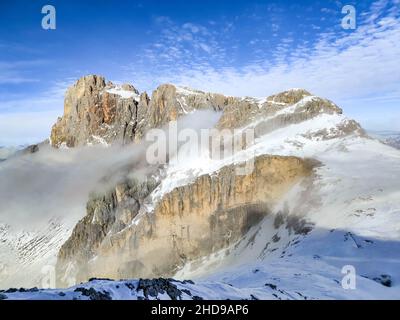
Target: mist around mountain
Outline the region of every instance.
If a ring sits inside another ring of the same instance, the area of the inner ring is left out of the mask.
[[[14,147],[10,147],[0,146],[0,161],[4,161],[18,150]]]
[[[151,94],[140,92],[131,84],[116,85],[99,76],[90,75],[81,78],[67,90],[63,116],[55,122],[48,141],[28,148],[0,164],[0,286],[0,299],[193,299],[398,299],[400,295],[400,213],[400,193],[398,181],[400,174],[400,151],[368,135],[362,127],[333,102],[302,89],[291,89],[265,98],[235,97],[167,84],[159,86]],[[210,147],[197,142],[180,141],[175,152],[168,150],[165,163],[149,163],[148,155],[154,142],[146,138],[149,131],[166,137],[165,144],[171,146],[174,128],[177,136],[197,136],[202,129],[234,130],[237,137],[251,131],[255,137],[232,153],[214,159]]]

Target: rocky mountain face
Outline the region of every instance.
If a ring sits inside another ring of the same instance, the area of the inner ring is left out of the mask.
[[[58,119],[57,123],[53,126],[50,139],[53,146],[58,147],[62,146],[73,147],[93,143],[107,143],[114,140],[123,141],[127,139],[131,139],[134,129],[138,103],[137,98],[137,90],[131,86],[125,85],[117,90],[116,86],[111,83],[106,84],[105,79],[99,76],[91,75],[79,79],[75,85],[68,89],[65,97],[63,117]],[[122,92],[123,96],[112,92]]]
[[[81,281],[97,276],[119,279],[137,277],[172,276],[189,261],[203,257],[227,247],[237,242],[253,227],[270,213],[275,203],[299,180],[311,174],[312,162],[294,157],[263,156],[256,158],[254,170],[248,175],[236,176],[234,165],[224,167],[213,175],[204,175],[197,178],[193,183],[179,187],[164,195],[152,211],[147,211],[141,205],[156,185],[149,181],[140,183],[132,181],[118,186],[107,195],[92,199],[88,204],[88,212],[84,219],[79,222],[70,238],[61,248],[57,266],[58,274]],[[61,286],[67,284],[60,281]]]
[[[146,92],[141,94],[131,85],[127,84],[117,86],[110,82],[106,83],[104,77],[93,75],[80,78],[76,84],[67,90],[64,105],[64,114],[53,127],[50,140],[53,147],[73,147],[91,144],[98,144],[127,143],[141,140],[147,129],[159,127],[195,109],[208,108],[222,108],[226,103],[227,98],[220,95],[206,94],[192,90],[188,97],[185,89],[178,90],[175,86],[167,84],[162,85],[155,90],[150,99]]]
[[[0,287],[8,288],[13,282],[25,287],[41,286],[43,265],[56,266],[57,287],[78,284],[66,290],[18,289],[0,290],[0,299],[234,299],[392,299],[400,296],[399,267],[400,256],[399,151],[389,146],[387,139],[399,136],[391,132],[375,139],[369,138],[357,122],[347,118],[339,107],[329,100],[315,96],[303,89],[292,89],[266,98],[230,97],[166,84],[159,87],[150,95],[140,93],[131,85],[115,85],[98,76],[86,76],[67,91],[64,114],[53,127],[50,146],[41,145],[29,147],[21,156],[23,162],[42,155],[49,160],[56,154],[79,157],[90,154],[103,165],[95,180],[100,182],[93,190],[84,209],[87,193],[75,203],[77,212],[68,206],[60,212],[74,213],[73,219],[61,223],[57,220],[37,233],[13,233],[11,226],[0,226]],[[194,123],[200,114],[213,114],[217,115],[210,125],[220,129],[237,129],[240,135],[247,129],[254,129],[255,139],[233,154],[216,160],[203,148],[200,154],[185,153],[184,146],[163,165],[149,165],[143,157],[143,138],[148,129],[164,127],[169,121],[184,118],[181,123]],[[343,290],[343,267],[351,265],[356,269],[357,290]],[[236,170],[253,160],[254,169],[238,175]],[[94,144],[123,144],[98,149]],[[13,214],[5,198],[5,213]],[[65,147],[83,147],[73,150],[56,150]],[[42,194],[49,187],[41,184],[39,189]],[[5,167],[16,159],[9,159],[0,166]],[[159,278],[118,280],[137,277]],[[100,155],[110,153],[112,161]],[[81,189],[73,190],[74,200]],[[184,157],[174,162],[180,153]]]
[[[140,94],[132,85],[126,84],[118,86],[110,82],[106,83],[104,77],[93,75],[80,78],[75,85],[67,90],[64,105],[64,114],[53,127],[50,139],[51,145],[57,148],[63,146],[72,147],[95,144],[104,144],[137,142],[142,138],[147,130],[163,126],[169,122],[196,110],[207,109],[223,112],[217,127],[221,129],[226,128],[237,128],[248,124],[261,117],[271,117],[271,120],[257,129],[258,134],[263,134],[268,130],[304,121],[324,113],[335,114],[341,114],[342,110],[330,101],[314,96],[302,89],[289,90],[263,99],[231,97],[165,84],[158,87],[152,94],[150,98],[146,92]],[[354,120],[344,124],[336,134],[341,134],[356,131],[362,132],[361,128]],[[281,112],[290,106],[295,106],[296,110],[290,114]],[[321,136],[328,135],[328,132],[320,132]]]
[[[265,217],[276,214],[275,205],[297,184],[305,179],[312,179],[316,162],[301,157],[268,155],[260,151],[254,158],[254,171],[238,177],[234,172],[241,161],[225,160],[215,167],[194,173],[194,167],[181,172],[181,176],[188,177],[181,180],[174,178],[174,167],[170,164],[139,179],[125,177],[107,192],[93,193],[88,202],[86,215],[75,227],[70,237],[62,246],[59,252],[57,266],[57,286],[65,286],[84,281],[94,277],[121,278],[165,276],[172,276],[188,264],[234,245],[252,228],[258,225]],[[352,135],[362,137],[365,133],[357,123],[344,117],[341,109],[329,100],[314,96],[305,90],[293,89],[262,99],[247,97],[231,97],[165,84],[158,87],[149,98],[147,92],[139,93],[131,84],[116,85],[99,76],[91,75],[80,79],[66,93],[63,115],[52,128],[50,142],[54,148],[135,143],[140,142],[149,129],[162,127],[169,122],[200,110],[218,111],[221,115],[215,127],[221,129],[254,129],[256,140],[284,129],[290,131],[292,127],[300,128],[299,139],[309,141],[327,141]],[[297,149],[301,149],[302,142],[288,140],[284,143],[293,144]],[[173,186],[165,189],[165,185]]]

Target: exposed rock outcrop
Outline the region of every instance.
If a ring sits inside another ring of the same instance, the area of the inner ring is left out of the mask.
[[[204,175],[197,178],[193,183],[176,188],[172,192],[165,194],[152,211],[146,212],[140,203],[150,190],[147,183],[145,188],[136,184],[119,186],[109,194],[93,200],[89,203],[87,215],[76,227],[70,239],[65,243],[60,251],[57,268],[58,281],[61,286],[68,285],[61,279],[74,278],[76,282],[83,281],[95,276],[115,278],[171,276],[187,262],[210,254],[235,243],[253,226],[259,223],[270,211],[273,206],[288,189],[301,179],[311,173],[311,162],[292,157],[262,156],[256,159],[253,172],[247,175],[239,176],[235,175],[235,166],[231,165],[223,168],[214,175]],[[71,265],[76,267],[71,273]]]
[[[76,84],[68,89],[65,97],[63,117],[58,119],[57,123],[53,126],[50,139],[53,146],[58,147],[62,146],[73,147],[93,143],[109,143],[113,141],[122,141],[132,139],[135,124],[134,117],[137,112],[138,103],[135,99],[137,95],[137,90],[131,87],[124,86],[124,90],[116,90],[116,86],[111,83],[106,84],[105,80],[102,76],[90,75],[79,79]]]
[[[221,129],[227,128],[231,129],[240,127],[248,124],[256,119],[272,117],[271,121],[264,123],[259,133],[307,120],[324,113],[333,114],[341,114],[342,110],[330,101],[325,99],[315,97],[305,90],[301,89],[293,89],[274,95],[262,100],[248,97],[244,98],[226,96],[219,94],[204,92],[187,88],[177,87],[171,84],[163,84],[153,91],[151,99],[145,91],[141,95],[132,85],[126,84],[118,86],[110,82],[106,83],[104,77],[92,75],[79,79],[75,85],[67,90],[64,105],[64,114],[53,127],[50,140],[53,147],[59,147],[64,146],[71,147],[94,144],[126,143],[139,141],[149,129],[160,127],[173,120],[177,120],[181,116],[203,108],[223,112],[217,127]],[[360,126],[355,122],[344,129],[351,129],[351,132],[362,131]],[[292,106],[296,106],[294,112],[288,113],[282,112]]]
[[[87,204],[87,214],[76,226],[70,238],[62,247],[59,253],[57,268],[58,282],[60,286],[70,285],[69,278],[75,282],[84,281],[92,277],[124,278],[135,277],[160,277],[171,276],[187,262],[203,257],[235,243],[253,226],[260,222],[269,213],[276,202],[299,180],[312,173],[310,161],[292,157],[264,156],[256,157],[254,171],[244,176],[235,175],[236,165],[228,165],[213,174],[198,176],[192,183],[175,188],[155,200],[150,196],[164,177],[156,176],[143,181],[127,180],[119,183],[108,193],[93,196]],[[140,141],[149,129],[163,126],[169,122],[196,110],[207,109],[222,112],[216,127],[220,129],[233,129],[248,126],[254,128],[256,138],[285,127],[304,123],[322,116],[333,116],[335,127],[318,126],[316,132],[304,131],[303,137],[311,139],[330,139],[352,134],[362,135],[363,131],[357,122],[341,117],[342,110],[329,100],[316,97],[301,89],[293,89],[263,99],[231,97],[165,84],[158,87],[149,98],[146,92],[140,94],[132,85],[117,86],[111,83],[106,84],[104,78],[95,76],[81,78],[67,93],[63,116],[52,129],[51,144],[56,147],[66,146],[71,147],[94,143],[123,143]],[[152,198],[151,209],[147,206]]]
[[[182,115],[197,109],[208,108],[218,109],[226,103],[224,96],[207,94],[199,91],[192,91],[181,89],[169,84],[160,85],[153,93],[151,99],[146,92],[141,94],[131,85],[126,84],[121,86],[117,86],[109,81],[106,85],[104,77],[92,75],[79,79],[75,85],[69,88],[66,94],[64,105],[64,114],[53,127],[50,140],[53,147],[73,147],[91,144],[127,143],[140,140],[148,129],[160,127]]]

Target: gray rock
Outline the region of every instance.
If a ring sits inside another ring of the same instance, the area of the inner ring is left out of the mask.
[[[88,289],[81,287],[74,289],[74,292],[79,292],[84,296],[86,296],[90,298],[90,300],[112,300],[112,298],[109,292],[105,291],[98,291],[93,288]]]

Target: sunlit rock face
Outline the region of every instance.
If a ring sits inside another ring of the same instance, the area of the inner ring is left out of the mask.
[[[86,217],[78,223],[71,237],[60,250],[58,265],[59,285],[67,285],[62,279],[74,278],[79,282],[97,276],[113,278],[148,277],[171,276],[187,262],[210,254],[236,243],[254,226],[269,214],[275,203],[299,180],[311,174],[312,166],[309,161],[294,157],[262,156],[255,160],[253,171],[246,175],[235,175],[235,165],[225,166],[215,174],[200,176],[192,183],[176,188],[162,197],[153,210],[147,212],[142,205],[143,200],[156,185],[152,182],[132,182],[117,186],[114,191],[93,199],[89,202]]]
[[[155,200],[152,195],[166,178],[163,174],[153,172],[140,179],[125,177],[107,192],[93,194],[88,202],[86,215],[76,226],[72,234],[59,251],[57,266],[58,286],[65,286],[95,277],[119,278],[172,276],[187,263],[209,255],[231,246],[244,237],[250,228],[257,225],[266,216],[273,213],[274,206],[299,181],[312,175],[312,161],[297,157],[262,154],[254,158],[254,170],[244,175],[234,174],[238,164],[228,163],[211,173],[197,175],[193,179],[166,192]],[[209,110],[221,113],[215,128],[221,129],[253,128],[256,139],[281,130],[290,130],[296,126],[300,140],[325,141],[352,135],[359,137],[364,136],[364,132],[357,122],[344,117],[340,108],[331,101],[315,96],[303,89],[292,89],[266,98],[232,97],[164,84],[153,91],[150,98],[146,92],[140,94],[132,85],[116,85],[99,76],[87,76],[80,79],[66,94],[64,114],[53,127],[50,141],[53,147],[72,147],[96,144],[123,144],[140,142],[148,130],[161,127],[197,110]],[[304,142],[292,141],[299,149]]]
[[[95,144],[127,143],[140,140],[148,129],[162,126],[172,120],[176,120],[181,115],[198,108],[208,108],[213,106],[211,104],[201,100],[189,99],[193,105],[186,111],[181,102],[186,93],[180,94],[175,86],[166,84],[159,87],[154,91],[151,100],[146,92],[140,94],[132,85],[126,84],[119,86],[111,82],[107,83],[102,76],[90,75],[80,79],[71,87],[66,92],[63,115],[52,128],[50,143],[55,147],[72,147]]]
[[[161,127],[169,122],[194,111],[205,109],[223,112],[217,127],[221,129],[228,128],[237,128],[248,124],[261,117],[269,117],[274,118],[266,125],[274,129],[307,120],[324,113],[335,114],[341,114],[342,110],[330,101],[325,99],[313,96],[308,91],[301,89],[293,89],[262,99],[247,97],[232,97],[175,86],[171,84],[162,84],[153,92],[150,98],[146,92],[140,94],[133,85],[128,84],[118,85],[108,82],[102,76],[90,75],[81,78],[71,87],[66,92],[63,115],[52,128],[50,140],[53,147],[72,147],[95,144],[127,143],[140,141],[149,129]],[[354,121],[341,131],[362,131],[359,125]],[[293,106],[297,107],[295,112],[288,114],[283,111]]]
[[[53,126],[51,134],[51,144],[56,147],[66,146],[71,147],[94,143],[101,143],[105,144],[114,141],[124,141],[131,138],[135,127],[134,116],[137,111],[138,102],[136,101],[138,94],[137,90],[131,86],[124,86],[117,89],[115,85],[111,83],[106,84],[105,80],[102,76],[90,75],[80,79],[71,87],[66,92],[63,117],[58,119],[57,123]]]

